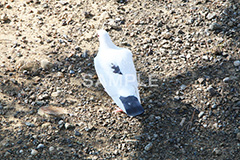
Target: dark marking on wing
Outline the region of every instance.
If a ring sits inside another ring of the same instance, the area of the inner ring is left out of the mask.
[[[115,65],[112,63],[110,64],[112,65],[111,68],[113,69],[113,73],[121,74],[122,76],[122,71],[121,73],[119,66]]]

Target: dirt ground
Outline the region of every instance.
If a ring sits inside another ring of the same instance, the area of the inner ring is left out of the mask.
[[[103,0],[0,0],[0,7],[0,153],[1,159],[135,159],[143,160],[156,159],[178,160],[187,159],[214,159],[235,160],[240,159],[240,49],[240,1],[234,0]],[[139,88],[142,104],[145,110],[144,114],[136,117],[130,117],[123,113],[114,113],[116,105],[100,85],[94,68],[93,60],[98,51],[99,43],[95,32],[102,28],[106,29],[116,45],[130,49],[133,54],[133,58],[139,78]]]

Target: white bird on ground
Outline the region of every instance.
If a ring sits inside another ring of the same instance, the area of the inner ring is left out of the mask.
[[[131,51],[125,48],[121,48],[116,46],[111,40],[109,34],[104,30],[99,30],[97,31],[100,43],[99,51],[97,55],[94,59],[94,63],[96,71],[100,81],[108,94],[120,108],[116,112],[122,111],[131,116],[136,116],[142,114],[144,110],[140,102],[140,98],[138,88],[138,84],[137,80],[136,71],[133,63]]]

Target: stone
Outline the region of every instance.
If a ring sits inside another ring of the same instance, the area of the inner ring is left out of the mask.
[[[65,75],[61,72],[57,72],[57,75],[55,75],[59,78],[63,78],[64,76]]]
[[[202,59],[207,61],[209,59],[207,55],[203,55],[205,56],[202,56]]]
[[[4,22],[9,20],[8,15],[5,13],[1,15],[0,21],[4,21]]]
[[[52,65],[51,64],[47,59],[44,59],[40,61],[40,63],[41,67],[45,70],[49,70],[50,69]]]
[[[221,30],[222,28],[223,27],[219,24],[215,22],[213,23],[209,26],[209,29],[213,31],[216,30]]]
[[[210,86],[205,90],[210,93],[210,96],[214,96],[216,93],[215,89],[211,86]]]
[[[100,20],[104,20],[110,18],[110,16],[108,12],[104,11],[100,16]]]
[[[236,136],[238,141],[240,141],[240,132],[236,134],[238,135]]]
[[[212,12],[214,13],[207,13],[209,14],[205,17],[209,20],[211,20],[216,17],[216,13]]]
[[[44,144],[39,144],[37,147],[37,149],[40,149],[45,147]]]
[[[217,148],[214,148],[213,153],[216,155],[221,155],[221,150]]]
[[[198,81],[201,85],[203,83],[205,79],[203,78],[198,78]]]
[[[180,90],[185,90],[187,86],[183,84],[180,86]]]
[[[65,125],[65,129],[70,129],[74,127],[73,125],[69,123],[65,123],[64,127]]]
[[[49,150],[51,153],[54,149],[54,147],[52,145],[50,148],[49,146]]]
[[[48,115],[58,116],[63,114],[67,114],[68,112],[65,108],[53,106],[45,106],[43,107],[42,107],[38,109],[38,114],[42,116],[50,116]]]
[[[39,100],[48,99],[49,97],[49,95],[47,94],[43,94],[38,97]]]
[[[52,92],[51,97],[55,97],[54,98],[58,97],[61,93],[61,91],[55,91],[57,92]]]
[[[236,60],[235,62],[234,60],[234,66],[236,67],[240,66],[240,60]]]
[[[198,115],[199,119],[200,118],[204,115],[204,112],[202,110]]]
[[[228,83],[230,81],[230,77],[225,77],[223,80],[224,83]]]
[[[147,151],[151,150],[153,146],[153,143],[151,142],[145,146],[144,149]]]
[[[31,150],[31,155],[37,155],[38,153],[38,151],[34,149]]]
[[[25,124],[30,127],[34,127],[35,125],[33,123],[27,122]]]

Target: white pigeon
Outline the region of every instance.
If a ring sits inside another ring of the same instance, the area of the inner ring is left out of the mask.
[[[117,112],[122,111],[131,116],[136,116],[142,114],[144,110],[140,102],[140,98],[138,88],[138,84],[137,80],[136,71],[133,63],[131,51],[125,48],[121,48],[116,46],[111,40],[109,34],[104,30],[99,30],[97,31],[100,43],[99,51],[97,55],[94,59],[94,63],[96,71],[100,81],[108,94],[120,108]]]

